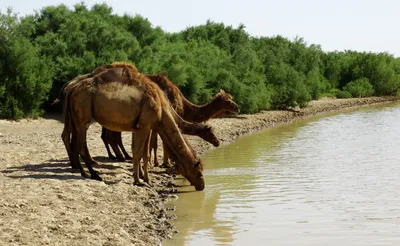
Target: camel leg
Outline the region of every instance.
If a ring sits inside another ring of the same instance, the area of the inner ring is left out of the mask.
[[[139,176],[141,167],[140,166],[140,161],[143,155],[146,144],[146,141],[150,133],[150,129],[148,128],[142,128],[131,134],[133,135],[132,136],[132,150],[134,169],[134,174],[133,172],[134,180],[134,184],[141,186],[145,184],[140,181],[140,180]]]
[[[122,138],[121,137],[121,134],[122,133],[109,130],[107,130],[107,138],[110,145],[116,155],[116,160],[120,162],[125,162],[126,160],[122,154],[119,147],[118,146],[118,139]]]
[[[130,156],[129,155],[125,149],[122,141],[122,136],[121,132],[117,132],[119,133],[114,135],[114,139],[116,144],[122,152],[124,155],[126,160],[132,160],[132,157]],[[116,131],[115,133],[117,133]]]
[[[61,137],[67,151],[68,156],[70,161],[70,164],[73,169],[77,169],[80,167],[79,166],[76,161],[72,155],[72,149],[71,136],[73,129],[73,127],[69,112],[67,106],[67,104],[63,104],[64,116],[64,128]],[[79,155],[77,160],[79,161]]]
[[[143,166],[144,176],[143,178],[145,182],[149,185],[150,185],[150,183],[148,173],[148,165],[150,160],[149,159],[149,154],[150,139],[152,134],[150,130],[150,133],[146,139],[143,154]]]
[[[167,147],[163,141],[163,144],[163,167],[171,167],[170,161],[169,160]]]
[[[102,139],[107,151],[108,157],[113,160],[116,160],[116,157],[113,155],[112,154],[110,150],[109,144],[107,136],[107,132],[108,130],[104,127],[102,127],[101,139]],[[115,150],[114,151],[115,153]]]
[[[102,179],[93,168],[92,165],[96,164],[93,160],[88,150],[86,138],[86,128],[81,129],[83,128],[78,129],[77,127],[77,135],[78,149],[81,156],[88,168],[91,175],[91,179],[102,181]]]
[[[70,125],[66,128],[64,128],[64,130],[62,134],[62,138],[68,154],[70,160],[70,164],[73,169],[80,169],[81,175],[85,177],[89,177],[89,174],[84,170],[82,165],[80,162],[79,158],[79,154],[77,150],[77,140],[76,133],[75,131],[71,129],[72,131],[73,132],[69,132],[70,128],[67,128],[71,126]]]
[[[83,177],[89,178],[90,176],[84,169],[80,161],[77,146],[78,148],[78,141],[76,131],[74,127],[72,125],[70,121],[69,123],[70,125],[66,128],[64,128],[64,130],[62,134],[62,138],[63,140],[69,156],[70,160],[71,167],[74,169],[79,169]]]
[[[118,135],[118,132],[115,132],[107,129],[103,127],[101,137],[106,147],[108,155],[110,159],[115,160],[122,162],[126,161],[125,160],[125,159],[122,155],[121,151],[119,149],[115,139],[116,138],[115,135]],[[116,155],[116,157],[111,153],[110,146]]]
[[[73,147],[71,141],[71,134],[68,129],[67,122],[64,126],[64,130],[63,131],[61,137],[64,143],[70,162],[70,164],[73,169],[77,169],[79,168],[78,165],[72,155],[72,149]],[[73,138],[72,142],[74,140]]]
[[[152,131],[150,142],[150,160],[151,158],[151,150],[153,150],[154,154],[154,167],[160,166],[159,165],[157,157],[157,153],[158,145],[157,141],[158,135],[155,131]]]
[[[79,153],[78,144],[79,146],[77,135],[75,131],[73,131],[71,141],[71,164],[72,166],[76,166],[76,169],[79,169],[82,176],[86,178],[90,178],[90,175],[85,171],[79,158]]]

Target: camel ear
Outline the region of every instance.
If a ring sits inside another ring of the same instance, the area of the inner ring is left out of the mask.
[[[220,93],[224,94],[226,92],[222,89],[220,89]]]

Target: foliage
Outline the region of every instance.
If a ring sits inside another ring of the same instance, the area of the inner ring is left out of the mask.
[[[367,78],[362,78],[352,81],[346,85],[343,89],[345,90],[343,91],[347,91],[354,97],[365,97],[372,96],[374,92],[374,88],[373,87]]]
[[[334,88],[333,93],[337,98],[351,98],[352,96],[352,95],[349,91],[343,90],[335,89]]]
[[[41,106],[46,98],[47,93],[51,87],[51,80],[53,73],[47,57],[40,55],[40,47],[32,43],[22,35],[23,31],[20,26],[18,17],[12,14],[10,8],[5,15],[0,13],[0,37],[2,45],[0,47],[0,56],[2,59],[0,62],[0,118],[20,118],[26,116],[31,116],[36,117],[42,113]]]
[[[55,110],[49,105],[58,95],[60,89],[64,83],[79,75],[93,71],[97,66],[118,61],[132,62],[144,73],[166,73],[170,80],[177,84],[185,96],[194,103],[206,103],[221,89],[231,93],[239,104],[243,113],[251,113],[270,108],[284,109],[298,106],[303,108],[311,99],[317,99],[323,95],[330,95],[342,98],[378,95],[398,95],[400,87],[400,60],[387,53],[370,53],[350,51],[324,53],[319,45],[309,44],[299,37],[290,40],[281,36],[267,37],[252,37],[247,33],[243,24],[235,27],[209,21],[202,25],[191,27],[177,33],[166,33],[160,27],[155,27],[145,18],[139,15],[134,16],[113,14],[112,8],[105,4],[96,4],[89,8],[81,2],[72,8],[62,5],[45,7],[32,15],[18,17],[10,10],[6,13],[0,13],[0,101],[0,118],[15,118],[40,115],[45,110]]]

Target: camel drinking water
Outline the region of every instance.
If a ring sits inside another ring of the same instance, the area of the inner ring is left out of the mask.
[[[92,77],[85,78],[67,88],[64,103],[65,120],[64,131],[62,136],[68,152],[72,166],[77,166],[84,177],[89,177],[79,160],[79,154],[83,158],[89,170],[91,178],[101,180],[101,178],[93,168],[94,162],[89,153],[86,141],[86,134],[91,118],[95,120],[104,127],[113,131],[132,131],[132,149],[134,168],[134,180],[137,185],[143,184],[139,177],[141,157],[144,162],[144,182],[149,182],[147,170],[147,165],[149,154],[149,138],[152,130],[158,133],[168,148],[182,175],[198,190],[204,190],[204,179],[202,173],[202,164],[183,137],[176,122],[177,116],[163,93],[157,85],[138,72],[133,66],[125,64],[115,65],[115,67],[124,69],[112,72],[104,71]],[[180,124],[187,124],[183,120]]]
[[[239,112],[239,107],[233,100],[233,96],[222,90],[219,91],[209,103],[202,105],[197,105],[192,103],[186,99],[177,86],[172,83],[164,74],[145,74],[145,76],[157,84],[165,94],[175,111],[186,121],[199,123],[204,122],[223,113],[236,114]],[[121,133],[108,130],[104,128],[102,130],[102,138],[107,150],[108,154],[111,159],[116,159],[120,161],[131,158],[122,144]],[[150,141],[150,148],[154,150],[154,166],[158,166],[157,153],[157,133],[152,133]],[[167,152],[164,145],[164,164],[168,165],[169,163]],[[110,145],[116,155],[116,158],[112,155],[108,145]],[[212,143],[216,147],[220,144],[219,143]],[[125,157],[122,156],[121,150]]]

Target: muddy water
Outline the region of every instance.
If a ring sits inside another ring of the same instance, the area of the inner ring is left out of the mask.
[[[178,218],[176,222],[178,232],[164,245],[400,245],[400,103],[353,110],[295,122],[241,138],[233,144],[219,148],[210,152],[203,158],[206,165],[206,188],[204,192],[192,192],[193,188],[179,187],[179,198],[170,205],[176,206]],[[183,180],[176,183],[185,184]]]

